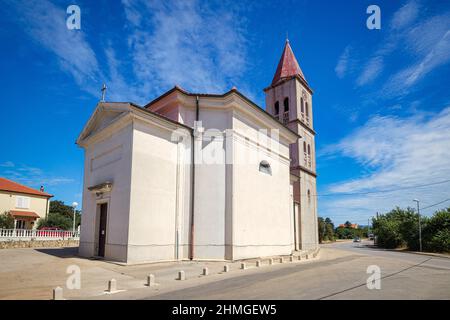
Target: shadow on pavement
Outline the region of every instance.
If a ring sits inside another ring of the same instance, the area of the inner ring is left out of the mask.
[[[78,257],[78,247],[64,247],[62,248],[43,248],[35,249],[36,251],[53,256],[61,258],[69,258]]]

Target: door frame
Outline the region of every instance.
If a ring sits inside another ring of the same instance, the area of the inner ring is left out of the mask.
[[[109,220],[110,203],[109,200],[103,200],[99,201],[96,202],[96,219],[94,235],[95,233],[95,239],[94,256],[97,257],[104,258],[105,254],[106,245],[108,241]],[[100,250],[100,239],[101,211],[101,207],[102,205],[106,205],[106,222],[105,231],[106,233],[104,241],[105,242],[103,256],[99,256]]]

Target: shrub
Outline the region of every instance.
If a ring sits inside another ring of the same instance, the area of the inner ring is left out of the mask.
[[[14,219],[12,215],[8,212],[4,212],[4,213],[0,215],[0,228],[5,229],[13,229],[14,227]]]
[[[73,222],[71,218],[59,213],[49,213],[47,219],[40,219],[38,222],[37,228],[39,229],[43,227],[57,227],[66,230],[71,230],[72,228]]]

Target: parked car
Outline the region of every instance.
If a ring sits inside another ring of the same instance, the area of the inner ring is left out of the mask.
[[[361,238],[359,237],[355,237],[353,240],[353,242],[361,242]]]
[[[69,237],[71,236],[70,231],[66,231],[58,227],[43,227],[38,230],[39,234],[39,236],[50,237]]]

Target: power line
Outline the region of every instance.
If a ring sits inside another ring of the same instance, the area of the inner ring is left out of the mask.
[[[449,198],[447,199],[446,199],[437,203],[424,207],[421,208],[421,210],[423,210],[436,206],[445,202],[450,201],[450,198]]]
[[[397,191],[412,189],[430,186],[442,184],[450,182],[450,179],[442,181],[433,183],[418,185],[400,188],[390,189],[386,190],[370,191],[365,192],[345,193],[339,193],[339,192],[324,194],[319,194],[313,195],[319,197],[332,196],[336,196],[357,195],[363,195],[381,193],[387,193]]]

